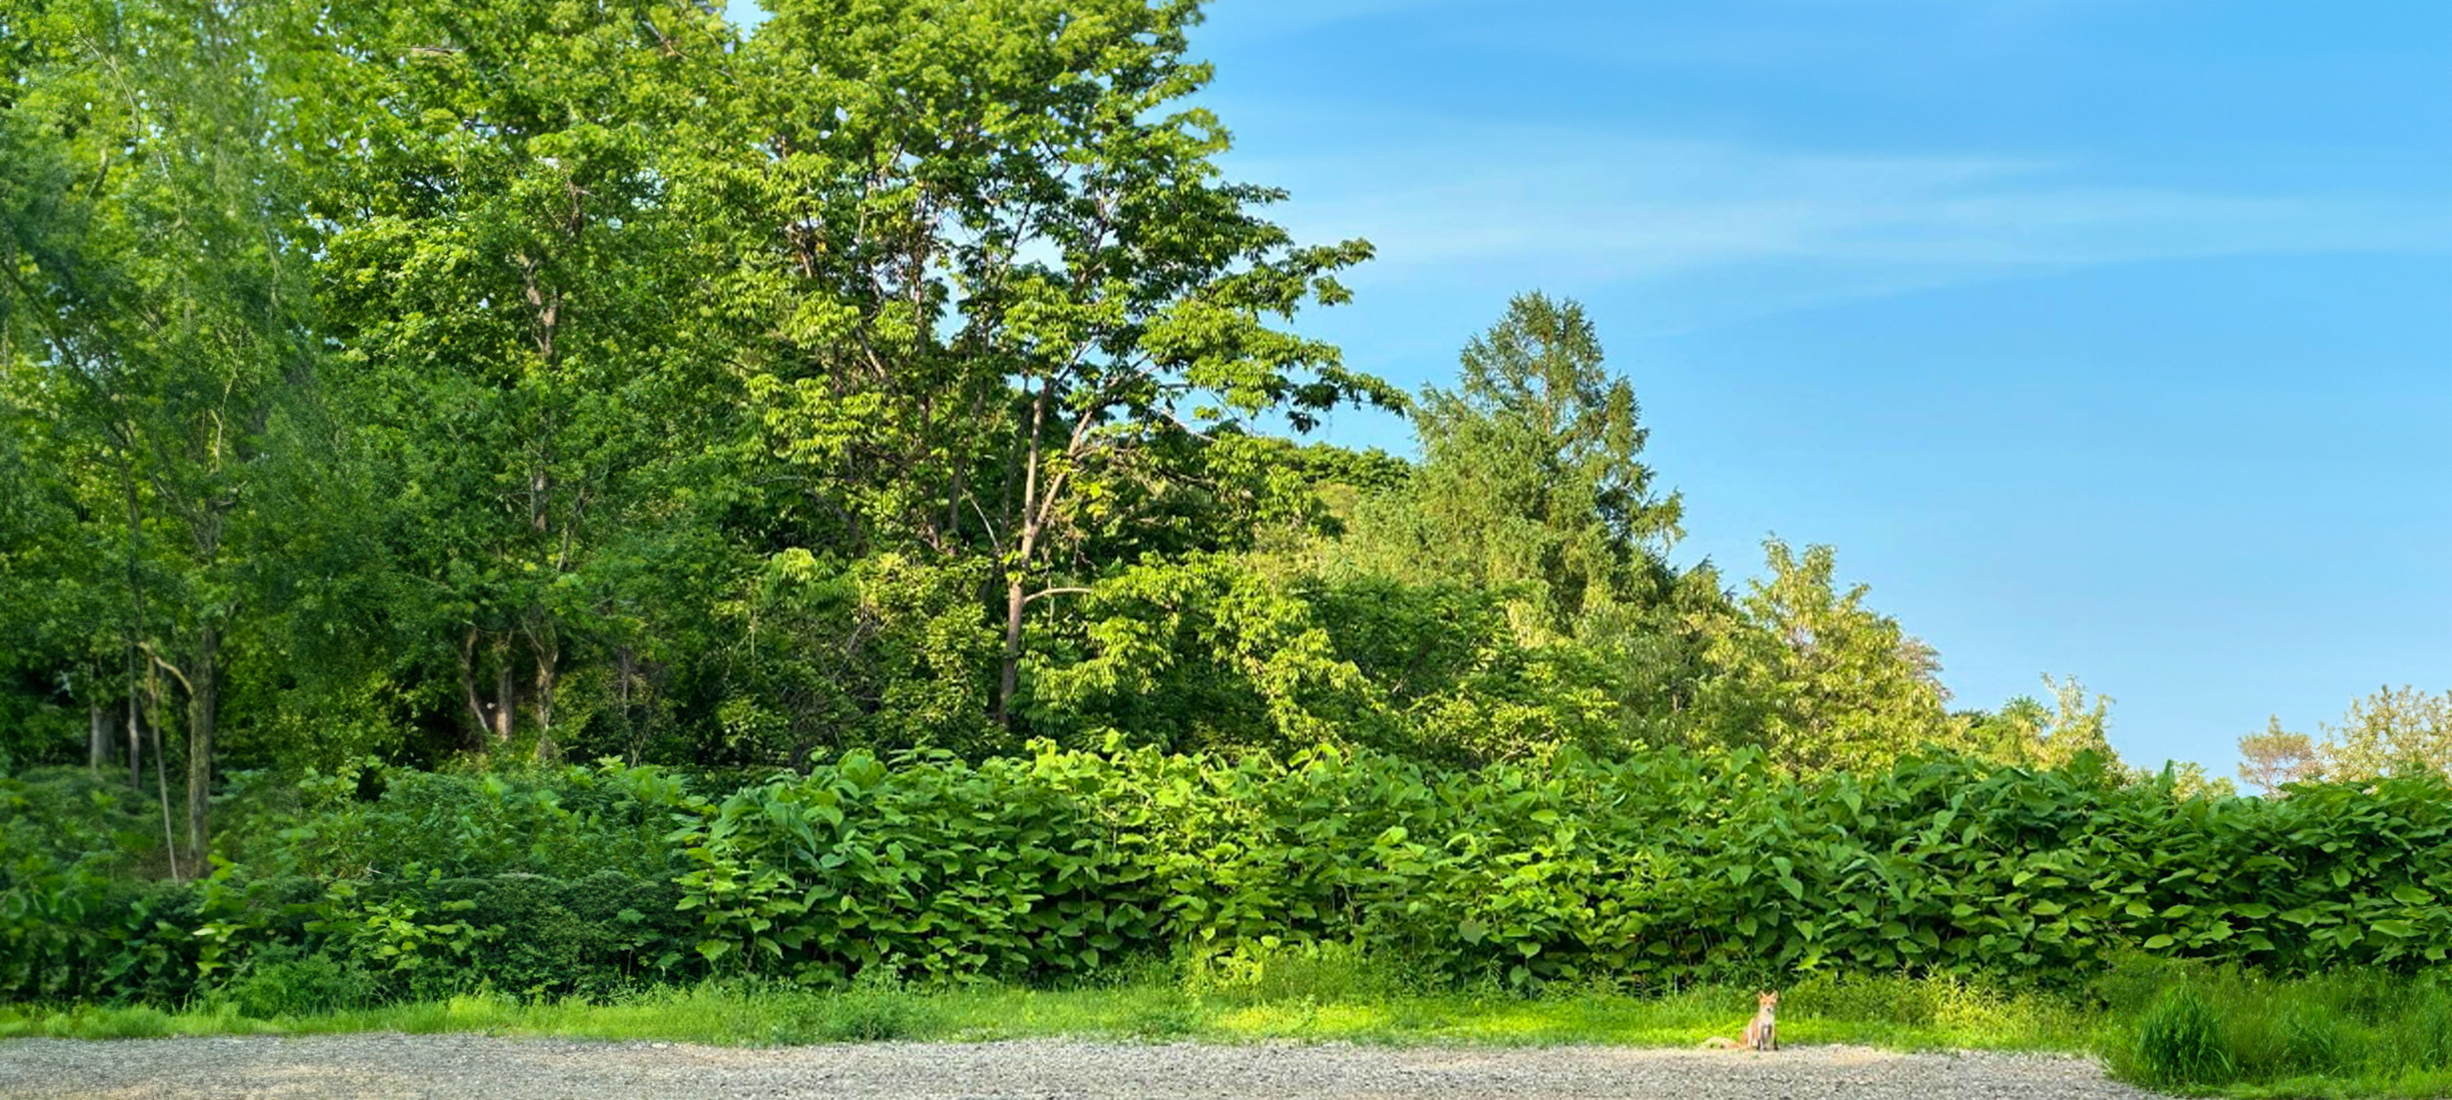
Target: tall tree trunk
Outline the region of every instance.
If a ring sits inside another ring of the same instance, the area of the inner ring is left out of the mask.
[[[515,691],[510,667],[507,640],[498,640],[493,647],[496,661],[496,694],[494,703],[487,703],[478,691],[476,649],[481,633],[473,624],[466,631],[459,654],[460,675],[464,701],[480,732],[478,750],[489,748],[484,742],[489,738],[497,745],[508,742],[513,730],[513,716],[515,709]]]
[[[210,776],[215,744],[218,685],[218,628],[209,622],[200,626],[196,652],[189,673],[188,800],[189,838],[192,866],[202,868],[209,846],[209,812]]]
[[[98,777],[108,762],[111,749],[110,744],[111,739],[108,719],[102,705],[97,701],[89,703],[89,770]]]
[[[1018,666],[1022,650],[1022,630],[1025,605],[1025,578],[1017,573],[1008,582],[1005,634],[1001,662],[999,687],[994,718],[1000,725],[1011,724],[1011,709],[1018,690]]]
[[[132,689],[128,695],[126,727],[128,741],[131,785],[141,799],[142,781],[141,761],[142,755],[142,745],[138,696]]]
[[[635,653],[627,644],[616,649],[616,664],[621,737],[627,748],[626,758],[635,767],[640,756],[631,699],[633,683],[637,674]]]
[[[495,648],[497,692],[492,709],[494,724],[492,732],[498,745],[508,745],[515,728],[516,694],[514,674],[510,662],[509,641],[507,637],[497,641]]]
[[[1001,658],[999,688],[994,713],[996,723],[1010,727],[1012,709],[1018,689],[1018,666],[1022,654],[1023,618],[1027,603],[1025,590],[1038,532],[1040,458],[1045,415],[1050,398],[1049,383],[1043,381],[1035,395],[1027,438],[1023,490],[1015,533],[1018,545],[1006,564],[1008,583],[1004,645]]]
[[[165,852],[172,881],[177,884],[181,879],[171,809],[167,794],[166,754],[164,750],[160,688],[153,674],[149,673],[147,686],[148,708],[152,715],[153,745],[157,776],[157,795],[160,807],[165,841]]]
[[[552,622],[548,619],[529,632],[536,667],[535,696],[540,732],[534,755],[540,762],[554,759],[557,749],[554,740],[554,709],[558,676],[558,635]]]
[[[479,635],[478,629],[472,624],[467,630],[458,653],[460,678],[464,702],[478,730],[478,747],[482,747],[484,737],[491,729],[489,717],[476,688],[474,663],[475,645]]]
[[[144,599],[138,564],[143,530],[133,474],[126,452],[123,447],[119,454],[128,522],[128,551],[126,567],[130,601],[130,613],[124,649],[128,714],[127,721],[131,787],[142,797],[141,744],[139,729],[138,672],[143,656]]]

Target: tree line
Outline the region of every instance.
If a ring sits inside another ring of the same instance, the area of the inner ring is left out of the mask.
[[[2430,694],[2405,685],[2399,688],[2385,687],[2352,703],[2340,724],[2320,723],[2316,735],[2285,729],[2278,716],[2270,717],[2266,730],[2241,737],[2238,744],[2242,761],[2237,772],[2242,780],[2266,794],[2282,793],[2287,784],[2326,779],[2358,781],[2397,775],[2426,774],[2452,775],[2452,692]]]
[[[1030,742],[1224,752],[1346,744],[1454,767],[1541,756],[1569,744],[1606,759],[1661,745],[1752,747],[1796,773],[1877,767],[1927,744],[2023,765],[2107,753],[2104,703],[2069,680],[1995,710],[1953,709],[1934,652],[1840,581],[1832,550],[1768,541],[1762,579],[1731,585],[1712,564],[1674,564],[1682,502],[1647,463],[1639,402],[1576,302],[1531,292],[1505,304],[1446,385],[1405,393],[1300,330],[1296,316],[1349,298],[1339,276],[1372,255],[1366,241],[1302,242],[1268,217],[1283,191],[1226,176],[1227,129],[1200,101],[1199,0],[779,0],[752,34],[692,0],[379,0],[335,6],[303,0],[9,0],[0,17],[0,768],[75,762],[151,775],[189,867],[208,852],[210,793],[229,770],[611,758],[708,770],[804,768],[850,749],[1008,755]],[[1305,441],[1330,410],[1359,405],[1405,412],[1419,437],[1418,459]]]

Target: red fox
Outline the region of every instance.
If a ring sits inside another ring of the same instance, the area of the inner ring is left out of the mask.
[[[1741,1041],[1718,1038],[1707,1040],[1705,1046],[1716,1049],[1749,1049],[1757,1051],[1776,1051],[1778,1047],[1776,1036],[1776,1009],[1780,994],[1775,991],[1761,991],[1758,995],[1758,1011],[1746,1027]]]

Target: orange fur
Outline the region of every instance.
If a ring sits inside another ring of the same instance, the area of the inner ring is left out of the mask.
[[[1744,1030],[1742,1040],[1716,1038],[1706,1041],[1705,1046],[1717,1049],[1746,1049],[1758,1051],[1776,1051],[1778,1047],[1776,1035],[1776,1009],[1780,995],[1775,991],[1761,991],[1758,995],[1758,1011]]]

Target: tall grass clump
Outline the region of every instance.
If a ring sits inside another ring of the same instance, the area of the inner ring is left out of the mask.
[[[2183,985],[2168,989],[2141,1020],[2137,1029],[2132,1075],[2142,1083],[2156,1087],[2190,1088],[2226,1084],[2234,1078],[2236,1067],[2215,1010],[2203,994],[2193,986]]]
[[[2162,982],[2143,1004],[2114,1002],[2106,1011],[2106,1055],[2116,1076],[2153,1087],[2220,1091],[2249,1096],[2452,1096],[2452,972],[2438,970],[2411,975],[2371,968],[2349,969],[2301,978],[2283,978],[2236,968],[2166,968]]]
[[[944,1023],[931,999],[883,975],[883,971],[872,971],[846,988],[828,995],[797,991],[780,995],[780,1017],[767,1033],[770,1042],[789,1045],[817,1043],[882,1042],[934,1036]]]

